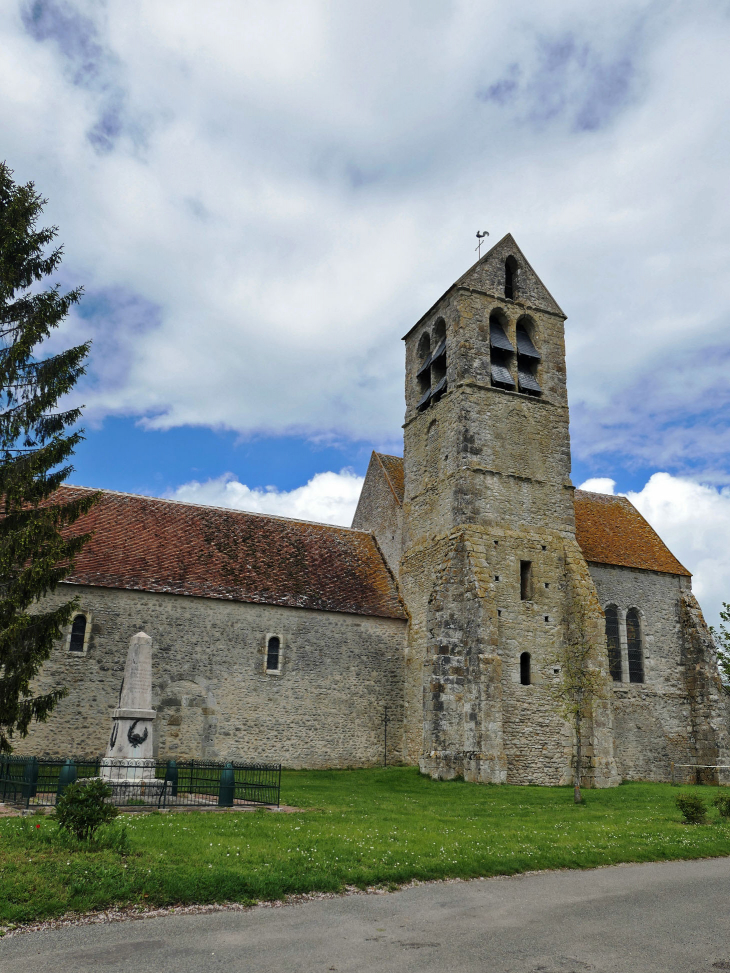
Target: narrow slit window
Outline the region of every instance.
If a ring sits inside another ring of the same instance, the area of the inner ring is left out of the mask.
[[[276,636],[272,636],[268,638],[266,667],[267,671],[278,671],[280,662],[280,638]]]
[[[520,594],[521,600],[526,601],[532,600],[532,562],[528,561],[520,561]]]
[[[622,682],[621,650],[620,643],[618,613],[616,607],[610,606],[605,609],[605,623],[608,658],[610,675],[615,682]]]
[[[644,683],[643,656],[640,619],[638,609],[632,608],[627,612],[626,621],[626,627],[628,654],[629,681],[633,683]]]
[[[505,262],[505,273],[504,296],[511,300],[515,299],[517,288],[517,262],[513,256],[509,256]]]
[[[531,657],[529,652],[523,652],[520,656],[520,681],[522,685],[531,685]]]
[[[69,652],[82,653],[84,650],[84,644],[86,635],[87,619],[84,614],[77,614],[73,620],[69,648]]]

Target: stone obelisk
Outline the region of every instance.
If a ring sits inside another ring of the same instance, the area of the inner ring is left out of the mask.
[[[124,674],[119,696],[118,707],[114,710],[111,734],[106,756],[101,765],[101,776],[114,786],[115,796],[133,798],[142,796],[136,792],[162,783],[155,780],[155,771],[153,755],[153,724],[156,714],[151,705],[152,690],[151,659],[152,639],[141,631],[130,640]]]

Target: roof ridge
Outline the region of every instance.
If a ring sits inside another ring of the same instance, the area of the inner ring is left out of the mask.
[[[228,507],[209,504],[205,504],[165,497],[131,493],[103,488],[94,488],[71,484],[61,484],[60,489],[68,489],[81,490],[134,499],[139,499],[167,504],[185,506],[197,509],[212,510],[234,514],[244,514],[248,516],[324,527],[354,533],[371,535],[369,531],[323,522],[307,520],[303,518],[291,517],[246,510],[239,508]]]
[[[396,488],[389,474],[386,466],[383,462],[383,457],[390,459],[399,460],[403,463],[403,457],[399,457],[392,454],[381,453],[377,451],[373,451],[377,457],[384,475],[398,506],[402,508],[402,501]]]

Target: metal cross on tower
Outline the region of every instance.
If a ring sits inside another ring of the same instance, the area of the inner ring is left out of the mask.
[[[485,237],[489,236],[488,231],[477,231],[476,236],[478,241],[478,245],[475,249],[478,253],[478,259],[482,258],[481,257],[481,246]]]

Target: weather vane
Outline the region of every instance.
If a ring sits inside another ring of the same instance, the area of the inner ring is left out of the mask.
[[[481,257],[481,246],[483,241],[485,237],[489,236],[488,231],[477,231],[476,236],[478,243],[477,247],[475,249],[478,253],[478,259],[482,258]]]

